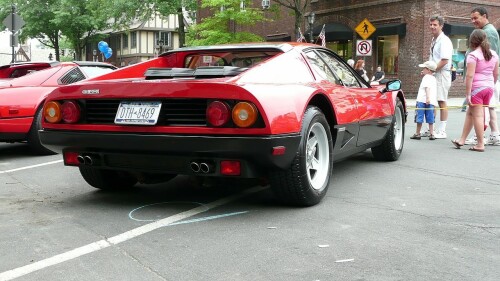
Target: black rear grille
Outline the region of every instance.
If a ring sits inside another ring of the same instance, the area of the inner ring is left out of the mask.
[[[167,125],[174,126],[172,125],[191,126],[206,126],[206,113],[207,101],[204,99],[176,99],[174,100],[163,100],[159,118],[162,122],[163,125]]]
[[[161,126],[206,126],[206,113],[207,99],[169,99],[167,100],[161,100],[162,105],[157,124]],[[114,124],[114,121],[117,110],[121,100],[112,100],[90,99],[84,101],[85,123],[90,124]]]
[[[85,100],[85,111],[86,123],[94,124],[101,124],[114,123],[114,119],[120,102],[119,100]]]

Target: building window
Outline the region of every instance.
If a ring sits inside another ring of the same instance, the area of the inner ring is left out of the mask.
[[[340,41],[326,42],[326,47],[332,50],[336,53],[346,61],[353,58],[353,52],[352,54],[353,47],[352,40],[349,40],[345,41]]]
[[[130,35],[131,44],[131,48],[136,48],[137,46],[137,32],[135,31],[133,32],[131,32]]]
[[[114,51],[118,51],[119,50],[121,45],[120,44],[120,36],[112,35],[111,36],[109,42],[109,47],[113,49]]]
[[[462,75],[463,75],[464,67],[465,54],[468,48],[468,37],[465,35],[452,35],[450,36],[449,36],[452,42],[453,46],[453,51],[452,62],[457,71],[457,74]]]
[[[398,74],[398,66],[399,44],[399,35],[391,35],[389,36],[379,36],[377,39],[377,65],[382,66],[383,71],[387,74]]]
[[[170,48],[170,32],[156,32],[155,35],[155,45],[160,46],[169,46]]]
[[[128,34],[124,33],[122,37],[122,47],[125,48],[123,49],[128,48]]]

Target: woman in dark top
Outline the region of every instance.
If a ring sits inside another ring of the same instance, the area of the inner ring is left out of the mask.
[[[355,69],[365,81],[368,81],[369,79],[367,75],[367,73],[365,69],[364,70],[365,64],[364,60],[361,59],[357,61],[354,68],[356,68]]]

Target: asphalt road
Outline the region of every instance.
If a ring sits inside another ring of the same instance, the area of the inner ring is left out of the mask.
[[[322,203],[311,208],[294,208],[278,205],[269,188],[229,182],[203,187],[197,186],[191,178],[178,177],[166,184],[143,186],[133,191],[117,193],[99,191],[86,184],[76,168],[63,166],[59,155],[39,157],[30,155],[25,144],[0,144],[0,280],[278,280],[500,280],[500,147],[488,147],[484,153],[454,149],[450,140],[461,132],[464,115],[457,109],[450,111],[447,140],[409,140],[415,129],[412,114],[407,125],[404,151],[399,161],[386,163],[374,161],[369,150],[335,165],[332,184]]]

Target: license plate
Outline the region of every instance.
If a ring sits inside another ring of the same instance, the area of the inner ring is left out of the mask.
[[[119,106],[115,117],[114,124],[150,125],[155,125],[157,122],[161,107],[161,102],[157,101],[122,101]]]

